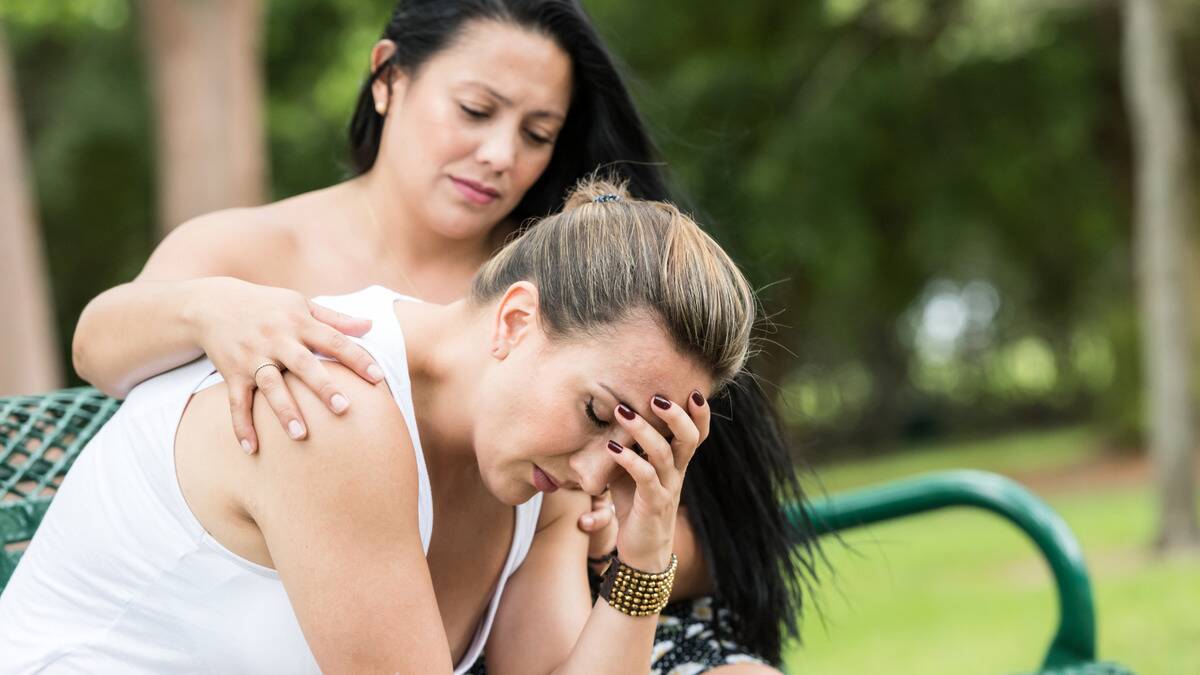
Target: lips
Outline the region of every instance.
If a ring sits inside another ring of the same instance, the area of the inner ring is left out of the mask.
[[[482,183],[459,177],[451,176],[450,179],[460,193],[467,199],[473,203],[482,205],[490,203],[500,197],[500,192],[496,189]]]
[[[557,490],[559,486],[556,481],[534,464],[533,469],[533,482],[535,487],[540,491],[547,493],[551,493]]]

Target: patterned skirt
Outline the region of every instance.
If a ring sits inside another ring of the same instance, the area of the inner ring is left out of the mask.
[[[696,675],[722,665],[745,663],[768,663],[763,659],[727,638],[732,634],[729,610],[718,605],[711,595],[691,600],[680,601],[669,604],[659,616],[652,656],[648,669],[649,675]],[[472,675],[486,675],[486,667],[482,656],[468,672]]]

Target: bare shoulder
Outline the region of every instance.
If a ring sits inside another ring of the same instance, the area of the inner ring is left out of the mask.
[[[323,190],[256,207],[231,208],[200,215],[185,222],[172,230],[157,247],[138,278],[144,280],[158,280],[207,276],[232,276],[259,283],[270,283],[280,278],[287,278],[286,266],[300,250],[306,237],[311,236],[311,223],[323,204],[328,200],[327,191]]]
[[[414,450],[407,423],[385,383],[371,384],[336,362],[322,361],[333,382],[351,401],[351,407],[341,415],[334,415],[314,393],[289,374],[285,375],[307,424],[307,438],[296,442],[285,434],[260,392],[253,407],[255,425],[261,434],[256,473],[262,483],[293,490],[300,483],[312,498],[333,503],[389,505],[415,510],[418,480]],[[402,504],[394,502],[394,496],[400,496]],[[387,499],[375,500],[382,495],[388,495]]]
[[[330,375],[353,402],[344,415],[335,416],[304,386],[292,388],[309,424],[308,439],[296,442],[284,434],[263,401],[253,406],[261,443],[259,454],[250,458],[258,470],[255,508],[250,512],[318,664],[324,672],[450,672],[449,650],[419,529],[415,461],[406,424],[386,385],[371,385],[336,363],[326,362]]]

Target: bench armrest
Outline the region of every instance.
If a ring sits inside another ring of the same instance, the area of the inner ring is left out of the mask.
[[[932,473],[837,495],[808,504],[805,511],[818,535],[826,534],[955,506],[971,506],[989,511],[1007,520],[1030,537],[1049,565],[1055,581],[1060,612],[1058,627],[1042,665],[1045,670],[1065,668],[1094,661],[1096,653],[1095,610],[1090,582],[1081,548],[1065,522],[1045,503],[1014,481],[998,475],[980,471],[963,470]],[[795,519],[804,516],[793,506],[791,514]]]

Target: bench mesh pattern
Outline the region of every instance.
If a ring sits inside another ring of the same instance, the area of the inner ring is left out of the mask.
[[[81,450],[121,404],[89,386],[56,391],[41,395],[5,397],[0,398],[0,532],[3,553],[0,557],[0,589],[6,583],[23,551],[45,513],[58,486]]]

